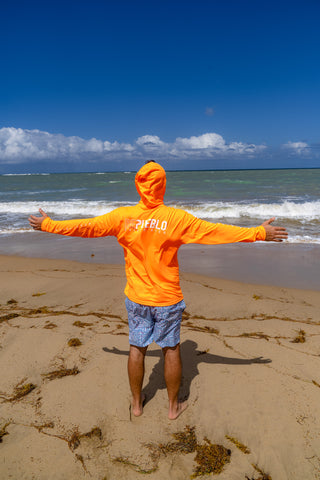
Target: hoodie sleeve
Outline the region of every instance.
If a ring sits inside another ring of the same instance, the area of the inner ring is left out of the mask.
[[[180,240],[182,244],[194,243],[199,244],[221,244],[243,242],[254,242],[260,240],[265,240],[266,234],[264,227],[260,226],[251,228],[240,227],[218,223],[213,223],[202,220],[186,212],[184,212],[183,218],[181,218],[179,223],[182,229],[180,233]]]
[[[119,232],[121,221],[121,216],[116,209],[109,213],[104,215],[86,219],[76,219],[61,221],[55,221],[48,217],[43,221],[41,227],[42,231],[68,236],[91,238],[107,236],[116,236]]]

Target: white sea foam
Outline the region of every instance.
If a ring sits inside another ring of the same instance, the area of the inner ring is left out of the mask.
[[[40,207],[50,215],[68,216],[68,217],[76,215],[85,216],[94,216],[101,215],[121,206],[129,205],[129,202],[107,202],[99,201],[73,200],[62,202],[57,201],[51,202],[40,202],[36,201],[18,202],[4,202],[0,203],[0,214],[23,214],[21,215],[37,214]]]
[[[48,176],[51,174],[49,173],[23,173],[21,174],[1,174],[1,176],[31,176],[35,175],[40,176]]]
[[[22,196],[37,196],[47,194],[55,194],[57,190],[49,189],[43,189],[45,190],[30,191],[24,190],[20,190],[19,193]],[[62,189],[58,192],[61,194],[73,192],[77,192],[86,190],[86,188],[82,187],[77,188],[63,189]],[[6,198],[7,196],[15,197],[17,196],[17,192],[13,191],[7,192],[1,192],[0,190],[0,197]],[[0,204],[0,213],[1,211],[1,202]],[[15,202],[13,203],[17,203],[19,202]],[[10,202],[5,202],[8,203]]]
[[[184,205],[182,208],[184,208],[189,212],[201,218],[213,219],[224,218],[264,218],[273,216],[277,218],[282,218],[303,221],[320,220],[320,201],[298,203],[287,201],[280,203],[270,203],[260,204],[256,203],[248,204],[226,203],[220,202],[203,204],[191,206]]]
[[[277,218],[295,220],[302,222],[314,220],[320,222],[320,201],[299,203],[287,201],[281,203],[261,204],[254,203],[250,204],[241,204],[224,202],[208,203],[204,203],[192,205],[185,205],[173,204],[174,207],[182,208],[196,216],[202,218],[217,220],[221,218],[252,218],[263,219],[273,216]],[[0,202],[0,214],[27,214],[37,212],[39,207],[51,214],[71,216],[77,214],[82,216],[93,215],[100,215],[109,212],[115,208],[128,205],[134,205],[134,202],[106,202],[102,200],[97,201],[75,200],[67,201],[55,201],[41,202],[37,201],[15,202]]]
[[[11,227],[13,228],[0,228],[0,236],[3,235],[8,235],[24,233],[30,233],[34,231],[29,227],[21,228],[17,228]]]
[[[320,244],[320,237],[313,237],[309,235],[301,236],[303,235],[292,235],[288,237],[288,241],[287,239],[286,242],[296,244]]]

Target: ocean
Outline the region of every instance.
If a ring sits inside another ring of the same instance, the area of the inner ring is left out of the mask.
[[[165,199],[167,205],[183,208],[196,216],[210,221],[243,226],[257,226],[270,217],[276,217],[276,224],[287,227],[289,234],[288,243],[309,244],[320,244],[320,169],[289,169],[285,170],[194,171],[167,171],[167,189]],[[0,175],[0,241],[6,239],[6,244],[19,240],[18,236],[32,234],[27,219],[30,214],[37,214],[39,206],[55,219],[84,218],[104,214],[119,206],[135,204],[139,199],[134,184],[135,172],[120,172],[104,173],[41,174]],[[1,254],[5,252],[1,246]]]

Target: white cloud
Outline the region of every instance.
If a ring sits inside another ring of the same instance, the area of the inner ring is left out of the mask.
[[[283,149],[284,148],[290,151],[299,155],[306,153],[308,153],[310,149],[310,147],[307,143],[303,142],[293,142],[289,141],[289,142],[283,145]]]
[[[116,153],[130,152],[135,149],[129,144],[122,144],[118,142],[101,141],[94,138],[86,140],[76,136],[66,137],[61,134],[52,134],[38,130],[25,130],[11,127],[0,129],[0,163],[18,164],[27,161],[60,160],[64,162],[69,161],[85,160],[90,154],[101,158],[105,153],[112,152]]]
[[[103,144],[103,151],[106,152],[115,152],[113,153],[122,152],[131,152],[135,149],[134,148],[131,144],[122,143],[116,142],[118,141],[112,142],[112,143],[108,141],[104,141]]]
[[[158,136],[150,135],[145,135],[140,137],[136,140],[136,144],[145,148],[163,147],[166,145],[165,142],[161,141],[159,137]]]
[[[228,151],[230,152],[232,151],[237,154],[244,154],[251,155],[260,153],[264,151],[267,147],[267,146],[262,144],[262,145],[249,144],[238,142],[233,142],[228,145]]]
[[[171,143],[164,142],[157,135],[145,135],[138,138],[132,143],[111,142],[107,140],[102,141],[94,138],[88,140],[75,136],[67,137],[61,134],[52,134],[48,132],[37,130],[27,130],[12,127],[0,129],[0,164],[20,164],[28,162],[51,161],[62,162],[128,160],[133,159],[145,160],[151,157],[156,160],[185,159],[201,160],[205,159],[253,157],[258,155],[266,149],[266,145],[259,145],[236,142],[227,143],[223,137],[216,133],[207,133],[197,136],[192,136],[187,138],[179,137]],[[299,151],[307,145],[302,142],[289,143],[289,147]]]
[[[189,138],[177,138],[175,144],[179,147],[186,150],[191,149],[191,150],[196,149],[212,149],[225,150],[225,145],[226,147],[225,141],[222,136],[214,133],[207,133],[197,137],[193,136]]]
[[[92,139],[88,141],[86,147],[85,146],[86,151],[90,152],[101,153],[103,152],[104,146],[103,142],[94,138],[92,138]]]
[[[225,156],[225,157],[246,155],[249,156],[259,153],[268,147],[261,145],[248,144],[240,142],[233,142],[228,145],[221,135],[214,133],[207,133],[197,137],[193,136],[189,138],[177,138],[173,146],[176,153],[180,153],[183,157],[190,156],[194,156],[196,155],[201,158]]]

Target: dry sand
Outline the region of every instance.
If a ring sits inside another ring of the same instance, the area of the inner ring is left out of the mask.
[[[244,284],[184,273],[181,281],[187,307],[182,328],[182,353],[184,368],[181,397],[188,398],[189,407],[175,422],[167,419],[167,400],[160,349],[152,344],[146,360],[145,391],[147,398],[143,416],[136,418],[130,415],[130,395],[127,378],[128,331],[123,291],[125,283],[124,267],[115,265],[84,264],[68,261],[10,257],[1,257],[0,323],[0,479],[27,480],[114,480],[147,478],[181,480],[189,479],[197,468],[195,434],[198,454],[210,454],[212,460],[216,451],[211,445],[221,445],[231,452],[221,472],[214,477],[223,480],[269,479],[276,480],[302,480],[320,479],[320,313],[320,292]],[[70,339],[79,339],[82,345],[68,346]],[[179,444],[174,432],[185,432]],[[217,457],[221,459],[226,450],[220,449]],[[177,451],[187,447],[189,453]]]

